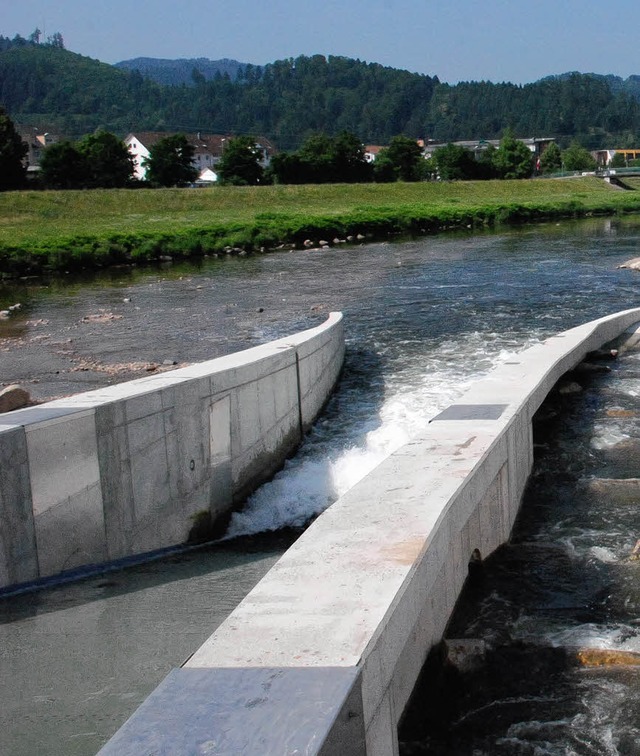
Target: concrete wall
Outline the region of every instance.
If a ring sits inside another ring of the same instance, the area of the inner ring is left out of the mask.
[[[342,315],[333,312],[323,325],[265,345],[203,363],[0,415],[0,587],[27,582],[93,563],[100,563],[184,543],[197,519],[208,513],[213,521],[229,515],[233,505],[273,474],[296,447],[327,399],[339,375],[345,353]]]
[[[426,432],[396,452],[320,516],[229,617],[181,669],[174,670],[103,749],[100,756],[185,753],[273,755],[318,754],[386,756],[398,753],[397,725],[430,648],[439,641],[467,575],[469,559],[476,548],[486,557],[509,537],[532,464],[532,416],[560,377],[591,352],[640,320],[640,309],[633,309],[564,332],[518,355],[475,384],[460,400],[435,417]]]

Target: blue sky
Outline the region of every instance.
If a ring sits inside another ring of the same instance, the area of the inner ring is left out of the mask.
[[[571,71],[613,73],[624,77],[640,73],[637,4],[626,0],[611,0],[607,4],[590,0],[538,0],[534,2],[495,0],[329,0],[323,2],[272,0],[136,0],[0,0],[0,33],[12,37],[17,33],[28,36],[37,26],[48,34],[62,32],[67,49],[110,63],[139,56],[170,58],[201,57],[216,59],[225,57],[258,64],[302,54],[340,55],[432,75],[451,83],[466,80],[510,81],[522,84],[548,75]]]

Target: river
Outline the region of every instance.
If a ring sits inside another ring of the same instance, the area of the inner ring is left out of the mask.
[[[639,274],[616,266],[639,253],[640,219],[595,220],[530,227],[499,234],[459,234],[305,252],[281,252],[257,257],[207,260],[197,265],[174,265],[154,270],[117,269],[86,280],[26,281],[0,287],[0,309],[18,302],[23,306],[9,321],[0,321],[0,377],[3,383],[20,382],[41,400],[165,369],[255,345],[320,322],[331,309],[344,311],[347,337],[346,367],[339,389],[298,454],[272,482],[262,487],[232,520],[231,532],[238,540],[59,587],[4,599],[0,604],[0,752],[18,756],[42,752],[77,755],[94,753],[170,670],[181,662],[204,640],[269,567],[301,527],[416,432],[478,377],[541,338],[605,314],[639,305]]]

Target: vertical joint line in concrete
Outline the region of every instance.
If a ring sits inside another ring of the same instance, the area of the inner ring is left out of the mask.
[[[295,353],[296,375],[297,386],[298,408],[298,414],[300,438],[301,440],[304,435],[302,404],[302,393],[301,389],[300,366],[298,350]]]

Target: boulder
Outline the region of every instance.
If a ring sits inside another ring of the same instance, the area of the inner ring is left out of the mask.
[[[481,639],[446,639],[444,642],[444,649],[446,661],[461,672],[469,672],[479,668],[483,664],[486,653],[486,647],[485,642]]]
[[[616,267],[623,268],[635,270],[640,270],[640,257],[635,257]]]
[[[579,481],[579,488],[587,492],[592,496],[598,499],[603,499],[609,503],[628,504],[635,504],[640,502],[640,478],[594,478]]]
[[[8,412],[28,406],[31,400],[29,392],[22,388],[18,385],[14,384],[6,387],[0,390],[0,413]]]
[[[573,372],[579,375],[584,374],[603,373],[610,372],[611,368],[607,365],[599,363],[585,362],[581,362],[574,368]]]
[[[582,386],[576,382],[571,381],[559,383],[558,388],[558,392],[562,395],[572,395],[580,393],[583,391]]]
[[[633,652],[612,649],[590,648],[583,648],[578,650],[576,655],[579,663],[583,666],[591,667],[612,666],[636,666],[640,665],[640,654]]]

